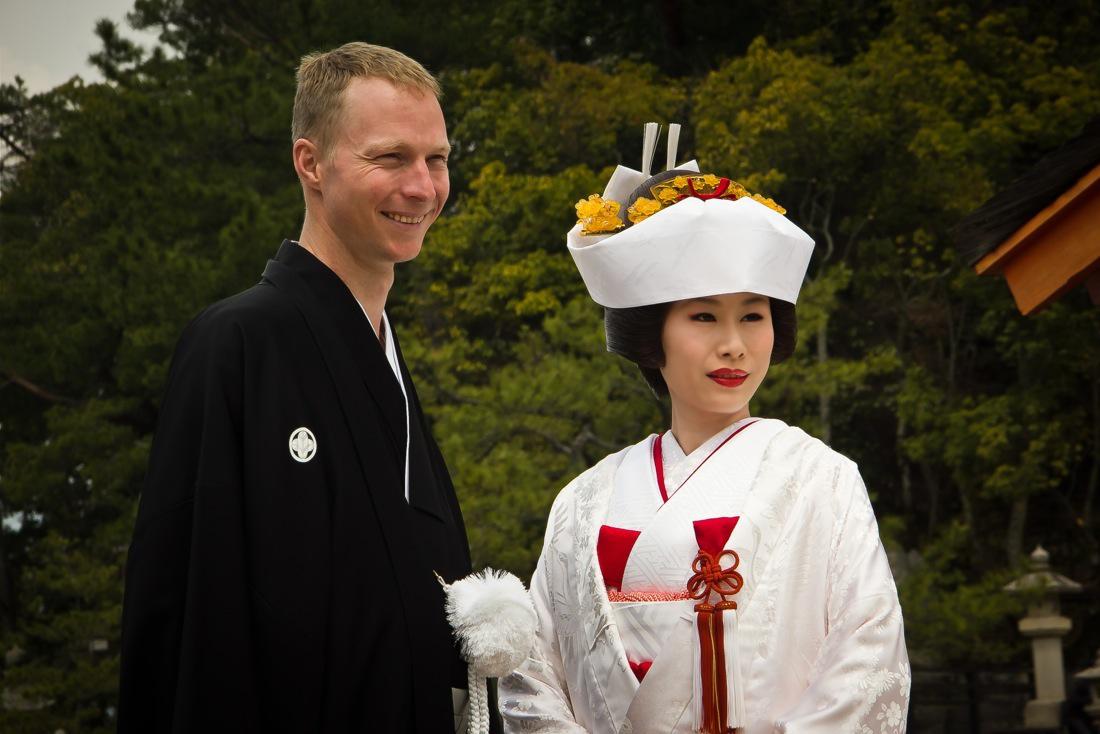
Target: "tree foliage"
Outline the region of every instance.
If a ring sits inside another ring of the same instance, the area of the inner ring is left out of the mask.
[[[252,284],[282,237],[297,235],[302,203],[287,153],[294,66],[301,54],[357,38],[394,46],[426,62],[442,78],[452,144],[452,200],[415,263],[400,268],[389,308],[460,494],[476,562],[531,573],[541,542],[547,510],[558,488],[600,458],[667,424],[668,416],[629,363],[605,353],[600,309],[590,302],[563,244],[577,198],[600,189],[615,163],[636,165],[644,121],[685,121],[684,155],[781,201],[818,244],[798,308],[801,339],[794,358],[772,369],[753,409],[803,427],[858,461],[872,495],[900,584],[911,650],[917,662],[975,666],[1022,658],[1010,616],[1019,606],[999,591],[1034,543],[1043,542],[1061,572],[1096,582],[1100,428],[1100,312],[1076,292],[1035,317],[1019,317],[1001,281],[976,277],[957,256],[948,232],[956,221],[1100,113],[1100,3],[963,2],[639,3],[629,8],[500,0],[469,10],[437,3],[136,0],[132,20],[160,31],[163,48],[143,53],[110,23],[100,23],[102,84],[69,83],[35,96],[18,84],[0,86],[0,226],[0,513],[0,643],[6,651],[0,729],[14,731],[111,731],[125,550],[169,358],[181,328],[204,305]],[[1077,605],[1068,665],[1082,668],[1098,643],[1096,596]]]

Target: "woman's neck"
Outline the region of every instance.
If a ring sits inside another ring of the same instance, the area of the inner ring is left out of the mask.
[[[747,405],[740,411],[733,414],[717,413],[703,413],[678,408],[673,404],[672,413],[671,430],[676,440],[685,454],[690,454],[710,438],[725,428],[740,420],[750,417],[749,409]]]

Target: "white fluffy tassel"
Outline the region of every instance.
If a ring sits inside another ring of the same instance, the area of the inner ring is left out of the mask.
[[[447,616],[468,666],[469,704],[468,731],[472,734],[487,734],[489,721],[485,678],[507,676],[524,661],[534,646],[537,618],[531,599],[522,582],[512,574],[487,568],[450,584],[440,580],[444,587],[446,598],[445,607]]]
[[[723,612],[722,617],[724,630],[723,634],[725,642],[724,658],[726,667],[727,695],[727,728],[734,729],[744,726],[746,722],[743,698],[743,687],[741,677],[739,659],[738,617],[735,609]]]
[[[692,711],[693,731],[700,731],[703,718],[703,686],[701,670],[702,666],[701,633],[700,628],[702,621],[700,614],[695,613],[693,623],[693,644],[692,649],[693,655],[692,696]]]

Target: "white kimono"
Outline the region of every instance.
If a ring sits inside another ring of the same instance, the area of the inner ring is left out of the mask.
[[[745,734],[819,732],[893,733],[905,731],[910,681],[899,602],[868,496],[855,464],[802,431],[773,420],[758,420],[711,455],[714,446],[742,425],[731,426],[691,455],[666,461],[667,503],[659,495],[652,457],[654,436],[608,457],[576,478],[558,496],[551,511],[542,554],[530,586],[540,625],[536,648],[518,671],[500,681],[500,700],[506,731],[625,733],[692,732],[693,623],[691,602],[657,602],[652,610],[621,602],[611,605],[596,551],[601,526],[608,524],[640,529],[623,571],[622,591],[659,591],[687,580],[696,549],[691,523],[702,518],[737,517],[725,548],[736,551],[744,586],[738,594],[736,654],[742,686]],[[655,652],[641,683],[630,664]],[[668,433],[665,453],[679,449]]]

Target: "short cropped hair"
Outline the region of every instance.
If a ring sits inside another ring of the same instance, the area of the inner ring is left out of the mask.
[[[323,155],[331,150],[333,130],[343,110],[343,94],[352,80],[358,78],[379,78],[387,80],[395,86],[432,94],[439,100],[442,93],[439,83],[420,63],[393,49],[360,42],[352,42],[329,51],[313,53],[303,57],[296,74],[297,85],[292,116],[291,142],[304,137],[315,143]]]
[[[605,329],[607,349],[635,363],[646,382],[657,397],[669,396],[668,387],[659,369],[666,363],[662,342],[663,327],[672,302],[628,308],[605,308]],[[794,354],[797,337],[797,321],[794,303],[768,297],[774,335],[771,364],[780,363]],[[672,170],[653,176],[637,188],[624,204],[626,209],[640,196],[649,196],[651,187],[677,175],[693,175],[693,171]]]

